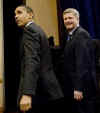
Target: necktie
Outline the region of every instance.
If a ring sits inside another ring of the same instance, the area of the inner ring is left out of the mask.
[[[68,35],[68,37],[67,41],[70,42],[72,39],[72,35]]]

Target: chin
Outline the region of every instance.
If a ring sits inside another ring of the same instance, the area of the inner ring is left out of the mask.
[[[74,29],[72,27],[68,27],[67,30],[70,31]]]
[[[22,24],[18,24],[19,28],[20,27],[24,26]]]

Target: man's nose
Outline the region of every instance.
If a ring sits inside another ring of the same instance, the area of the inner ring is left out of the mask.
[[[71,20],[69,18],[65,20],[69,22]]]
[[[19,16],[15,15],[15,19],[17,19],[17,17]]]

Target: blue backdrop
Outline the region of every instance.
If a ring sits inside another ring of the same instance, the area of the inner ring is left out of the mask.
[[[80,25],[84,28],[88,30],[88,31],[91,35],[93,39],[100,39],[100,0],[58,0],[60,5],[59,7],[61,11],[59,12],[63,12],[65,10],[63,9],[70,8],[75,8],[79,11],[80,15]]]

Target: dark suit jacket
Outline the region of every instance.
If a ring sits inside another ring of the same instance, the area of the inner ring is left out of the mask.
[[[64,56],[65,56],[64,60],[65,72],[64,70],[65,76],[65,95],[71,96],[72,95],[74,90],[82,91],[84,96],[84,98],[90,98],[90,97],[95,95],[96,93],[96,80],[95,65],[94,50],[92,41],[88,32],[81,27],[78,27],[74,32],[72,36],[72,40],[66,44],[64,51]]]
[[[32,95],[34,103],[40,103],[45,101],[45,99],[58,99],[62,97],[63,97],[62,91],[61,90],[54,73],[52,68],[52,64],[51,59],[49,47],[47,38],[45,34],[39,26],[37,26],[34,22],[24,29],[22,40],[21,43],[21,78],[19,92],[19,98],[24,94],[28,95]]]

